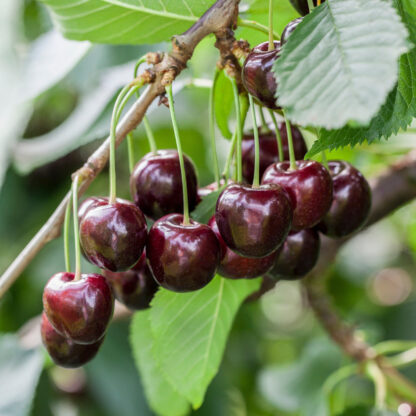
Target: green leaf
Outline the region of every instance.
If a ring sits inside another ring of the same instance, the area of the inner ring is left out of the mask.
[[[213,4],[214,0],[86,0],[40,0],[51,9],[53,19],[60,30],[67,38],[77,40],[87,40],[98,43],[131,44],[155,43],[168,40],[172,35],[185,31]]]
[[[212,282],[201,290],[189,293],[175,293],[162,289],[158,291],[152,303],[150,314],[151,327],[154,339],[154,353],[167,380],[197,409],[202,403],[207,387],[217,372],[221,361],[229,332],[234,318],[240,305],[249,294],[258,289],[261,280],[234,280],[226,279],[216,276]]]
[[[416,61],[416,48],[413,48],[410,52],[402,56],[400,60],[399,71],[399,80],[396,86],[388,96],[387,100],[379,112],[371,121],[369,126],[365,128],[357,128],[347,127],[337,130],[322,130],[319,141],[316,141],[306,157],[310,157],[324,150],[331,150],[349,145],[354,146],[362,143],[366,141],[369,143],[386,138],[398,133],[400,129],[406,130],[416,115],[416,73],[414,70],[414,64]],[[404,21],[410,29],[412,27],[416,28],[416,21],[410,18],[404,10],[400,1],[395,0],[395,4]],[[411,29],[411,39],[415,44],[416,36]]]
[[[1,387],[0,402],[0,415],[17,416],[25,416],[29,413],[39,379],[43,366],[44,356],[41,350],[37,349],[25,349],[19,343],[18,338],[12,335],[3,335],[0,339],[0,383]]]
[[[216,203],[220,194],[224,188],[223,187],[217,190],[216,190],[205,196],[192,213],[192,218],[198,222],[206,224],[215,212]]]
[[[336,415],[339,416],[397,416],[397,413],[388,410],[384,410],[372,409],[370,407],[364,406],[357,406],[355,407],[347,408],[345,411],[340,414]]]
[[[300,125],[311,125],[330,129],[339,128],[351,122],[366,125],[378,111],[398,79],[398,58],[408,50],[407,31],[396,11],[389,2],[382,0],[328,0],[306,17],[289,39],[274,67],[279,87],[277,92],[280,105],[286,108],[287,114],[291,120]]]
[[[136,364],[144,385],[145,392],[150,406],[154,412],[161,416],[179,416],[186,415],[189,410],[189,403],[180,395],[175,391],[171,384],[166,381],[155,359],[154,352],[154,341],[150,326],[150,310],[136,312],[131,323],[131,331],[130,340]]]
[[[215,115],[216,123],[225,139],[231,139],[232,135],[229,128],[228,121],[233,111],[234,105],[234,99],[232,86],[231,82],[226,75],[224,71],[221,71],[219,74],[215,84],[214,97],[214,101]]]

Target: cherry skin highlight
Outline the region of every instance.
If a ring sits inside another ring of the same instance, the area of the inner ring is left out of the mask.
[[[261,186],[256,188],[238,184],[231,184],[220,195],[217,202],[215,217],[220,234],[229,248],[242,256],[258,258],[268,256],[282,244],[290,229],[293,215],[290,199],[287,194],[280,186],[272,185]]]
[[[288,23],[288,24],[282,32],[281,41],[282,46],[285,44],[296,28],[302,21],[303,20],[303,16],[299,18],[295,19],[292,21]]]
[[[215,216],[212,216],[208,224],[212,229],[216,235],[220,244],[221,259],[217,271],[218,274],[224,277],[234,279],[240,279],[245,278],[249,279],[261,276],[268,272],[274,264],[277,253],[277,250],[270,255],[262,258],[251,258],[243,257],[234,252],[229,248],[227,246],[220,234],[216,223]]]
[[[361,172],[345,161],[329,161],[328,164],[333,183],[333,200],[330,209],[318,225],[318,230],[332,238],[340,238],[348,236],[363,227],[368,217],[371,207],[371,190],[367,181]]]
[[[278,152],[278,148],[275,133],[273,130],[266,133],[261,133],[261,128],[260,127],[259,144],[260,167],[259,172],[261,178],[265,171],[270,165],[279,161]],[[242,172],[244,180],[249,184],[253,183],[255,159],[255,150],[254,133],[244,135],[242,143]],[[307,152],[306,144],[300,131],[297,127],[291,126],[293,144],[294,146],[295,158],[298,160],[302,160]],[[278,126],[282,141],[283,153],[284,160],[289,160],[289,154],[286,125],[280,122]]]
[[[268,274],[273,277],[285,280],[293,280],[300,279],[311,271],[315,265],[318,259],[320,250],[320,240],[319,233],[313,229],[307,229],[296,232],[290,232],[284,243],[278,251],[274,265]]]
[[[108,197],[88,197],[82,201],[78,208],[78,219],[79,223],[81,222],[84,217],[87,213],[89,211],[99,206],[108,204]]]
[[[278,57],[280,50],[280,42],[274,41],[275,49],[268,51],[269,44],[268,42],[264,42],[253,48],[245,60],[242,71],[242,80],[246,90],[262,104],[271,109],[277,109],[275,94],[277,87],[274,75],[272,71],[273,64]]]
[[[146,262],[146,254],[143,253],[138,263],[132,269],[125,272],[112,272],[103,270],[103,274],[112,288],[115,298],[129,308],[135,310],[140,310],[148,308],[150,306],[150,302],[158,289],[158,286],[152,275],[150,270]]]
[[[112,204],[100,205],[88,211],[83,218],[80,225],[80,239],[82,247],[88,260],[100,268],[115,272],[129,270],[138,262],[143,251],[146,242],[147,228],[145,218],[141,211],[132,203],[128,201],[117,199],[116,203]]]
[[[147,216],[156,220],[167,214],[183,211],[183,199],[181,175],[179,157],[176,150],[160,150],[156,154],[150,153],[143,157],[136,165],[132,173],[130,180],[131,195],[135,203],[142,211]],[[192,161],[184,154],[184,158],[189,208],[191,212],[197,204],[197,176],[195,167]]]
[[[51,324],[57,332],[66,338],[68,338],[79,344],[92,344],[97,342],[103,337],[105,333],[113,313],[114,301],[112,292],[108,284],[103,276],[98,274],[82,274],[80,280],[74,280],[74,273],[63,272],[56,274],[49,280],[44,289],[43,296],[43,302],[44,310]]]
[[[85,345],[75,343],[73,340],[66,338],[55,330],[49,321],[44,311],[41,320],[41,334],[42,342],[55,364],[67,368],[74,368],[81,367],[95,357],[105,337],[103,337],[94,343]]]
[[[155,279],[164,288],[177,292],[187,292],[200,289],[207,285],[214,277],[220,258],[220,246],[214,232],[206,225],[191,220],[189,225],[183,225],[183,214],[170,214],[160,219],[154,223],[149,233],[146,249],[148,263]]]
[[[320,222],[331,206],[332,200],[332,181],[329,173],[324,166],[315,161],[296,161],[297,170],[290,170],[290,162],[280,162],[270,166],[265,172],[262,179],[262,184],[275,184],[279,185],[286,190],[291,199],[294,211],[292,229],[299,230],[307,228],[311,228]]]

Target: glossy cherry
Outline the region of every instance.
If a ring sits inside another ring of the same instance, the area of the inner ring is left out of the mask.
[[[43,297],[43,302],[44,310],[50,322],[57,332],[66,337],[71,339],[77,343],[84,344],[92,344],[101,339],[104,335],[113,313],[114,300],[112,292],[110,287],[103,276],[98,274],[83,274],[79,280],[74,280],[74,273],[63,272],[53,275],[44,288]]]
[[[367,181],[361,173],[361,172],[345,161],[330,161],[328,164],[333,183],[333,200],[330,209],[318,225],[318,229],[323,233],[334,238],[339,238],[347,236],[360,229],[365,223],[370,212],[371,204],[371,190]]]
[[[307,229],[296,232],[290,232],[284,243],[278,251],[274,265],[268,274],[275,278],[286,280],[295,280],[304,276],[312,270],[318,260],[320,249],[320,240],[319,233],[313,229]]]
[[[293,6],[300,14],[304,16],[309,13],[309,11],[308,0],[290,0],[290,1]],[[314,6],[317,6],[317,0],[313,0]],[[322,4],[324,1],[326,0],[322,0]]]
[[[98,351],[104,339],[104,337],[92,344],[76,344],[73,340],[66,338],[55,330],[49,321],[44,311],[41,320],[41,337],[44,345],[55,364],[67,368],[75,368],[84,365],[94,357]]]
[[[216,182],[213,182],[203,187],[198,189],[198,200],[199,202],[205,197],[213,192],[218,190],[218,186]],[[220,185],[221,187],[224,186],[225,182],[222,178],[220,181]],[[229,181],[230,184],[233,181]]]
[[[129,270],[138,262],[145,246],[147,233],[147,227],[144,215],[136,205],[128,201],[119,199],[113,204],[100,205],[88,211],[84,216],[80,225],[80,241],[85,254],[89,261],[99,267],[113,272]]]
[[[183,211],[183,203],[181,175],[179,157],[176,150],[161,150],[155,154],[149,153],[136,164],[130,179],[130,187],[132,197],[137,206],[142,210],[144,214],[156,220],[165,215],[172,213]],[[189,208],[192,212],[197,203],[197,178],[195,166],[191,160],[184,154],[185,171],[186,175]]]
[[[282,33],[281,38],[281,45],[283,46],[287,41],[298,25],[302,22],[303,18],[304,17],[299,17],[301,18],[297,18],[288,23]]]
[[[216,223],[215,216],[213,216],[208,223],[216,235],[220,244],[220,263],[217,270],[218,274],[224,277],[234,279],[248,278],[249,279],[264,275],[268,271],[270,270],[274,263],[277,254],[277,250],[270,255],[262,258],[251,258],[240,256],[228,247],[221,236]]]
[[[138,263],[132,269],[125,272],[111,272],[103,269],[103,274],[110,285],[117,300],[119,301],[129,308],[139,310],[148,308],[153,297],[157,290],[158,286],[146,262],[146,254],[143,253]]]
[[[99,206],[108,204],[108,197],[88,197],[82,201],[78,208],[78,219],[79,223],[80,223],[87,212]]]
[[[190,220],[190,224],[183,225],[184,217],[180,214],[170,214],[160,219],[154,223],[149,233],[146,251],[148,262],[154,277],[161,286],[167,289],[178,292],[186,292],[200,289],[209,283],[214,276],[220,259],[220,248],[218,240],[209,226]]]
[[[266,169],[272,164],[278,162],[278,148],[275,133],[272,129],[270,132],[259,134],[260,166],[259,172],[261,177]],[[243,177],[248,183],[252,183],[254,174],[255,154],[255,150],[254,133],[244,135],[242,143],[242,149]],[[300,131],[297,127],[291,125],[292,136],[296,160],[302,160],[307,152],[306,144]],[[284,160],[289,160],[289,155],[286,125],[280,122],[278,126],[282,141],[282,143]]]
[[[265,172],[262,179],[262,184],[277,184],[284,188],[288,193],[291,199],[294,211],[292,229],[299,230],[315,226],[324,216],[330,208],[332,200],[332,181],[329,173],[325,167],[316,161],[296,161],[297,170],[290,170],[290,162],[281,162],[271,165]]]
[[[280,186],[272,185],[261,186],[256,188],[249,186],[237,184],[231,184],[220,195],[217,202],[215,216],[219,231],[223,239],[229,248],[242,256],[258,258],[268,256],[282,244],[290,229],[293,214],[289,196]]]
[[[255,47],[248,55],[244,63],[242,71],[242,80],[246,90],[261,103],[271,109],[277,109],[275,94],[277,87],[274,75],[272,71],[273,64],[278,57],[280,50],[280,42],[274,40],[275,49],[268,51],[269,43],[267,42],[262,43]]]

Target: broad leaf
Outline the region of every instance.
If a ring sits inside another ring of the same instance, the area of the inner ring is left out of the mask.
[[[323,150],[329,149],[331,150],[349,145],[354,146],[365,141],[369,143],[386,138],[398,133],[400,129],[406,130],[416,115],[416,74],[414,70],[414,66],[416,61],[416,48],[413,48],[410,52],[402,56],[400,60],[399,73],[399,80],[396,86],[388,96],[387,100],[377,115],[373,118],[368,127],[364,128],[359,128],[345,127],[339,130],[323,130],[318,141],[315,142],[307,157],[313,156]],[[413,28],[415,30],[410,30],[412,43],[416,43],[416,21],[410,17],[404,10],[400,1],[395,0],[395,4],[404,21],[409,28]]]
[[[167,379],[196,409],[202,404],[206,389],[218,370],[231,326],[238,309],[245,298],[259,287],[260,280],[230,280],[216,276],[212,282],[201,290],[189,293],[176,293],[165,290],[159,290],[154,298],[150,312],[151,327],[155,343],[154,348],[154,353]]]
[[[44,357],[41,351],[37,349],[26,349],[21,346],[17,337],[10,335],[3,335],[0,339],[0,383],[1,387],[0,402],[0,415],[21,416],[25,416],[29,413],[36,389],[43,366]]]
[[[192,213],[192,218],[198,222],[206,224],[215,212],[216,203],[221,192],[222,192],[223,188],[218,189],[220,190],[216,190],[205,196]]]
[[[67,38],[77,40],[87,40],[98,43],[131,44],[155,43],[169,40],[172,35],[183,32],[189,28],[214,2],[213,0],[84,0],[42,0],[51,10],[53,18],[59,29]]]
[[[179,416],[186,415],[189,410],[189,403],[175,391],[171,384],[166,381],[155,359],[154,352],[154,341],[150,326],[150,310],[137,312],[134,316],[131,325],[131,332],[130,341],[137,368],[141,376],[148,402],[153,411],[160,416]]]
[[[233,111],[234,107],[234,99],[232,86],[230,81],[225,74],[223,70],[219,74],[215,84],[214,96],[215,116],[216,123],[225,139],[231,139],[232,135],[231,130],[230,132],[228,121]]]
[[[285,108],[290,119],[301,125],[310,125],[332,129],[342,127],[348,123],[366,125],[378,111],[398,79],[398,70],[397,59],[408,50],[407,31],[396,11],[389,2],[382,0],[328,0],[306,17],[289,39],[274,67],[278,83],[278,102]]]

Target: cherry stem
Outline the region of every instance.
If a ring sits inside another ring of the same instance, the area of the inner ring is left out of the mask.
[[[186,175],[183,154],[180,137],[176,117],[174,107],[173,97],[172,90],[172,84],[166,85],[166,91],[168,99],[171,118],[175,137],[178,154],[179,158],[181,174],[183,195],[183,203],[184,209],[183,216],[184,218],[183,225],[190,225],[189,212],[188,197]]]
[[[249,20],[238,18],[237,25],[237,26],[241,27],[245,27],[253,29],[265,34],[269,34],[269,28],[253,20]],[[276,32],[274,32],[273,35],[275,40],[280,40],[280,35]]]
[[[328,171],[329,167],[327,159],[326,152],[324,151],[321,152],[322,163],[324,167],[325,167]]]
[[[269,22],[268,20],[269,28],[269,41],[268,50],[271,51],[275,49],[273,31],[273,0],[269,0]]]
[[[229,151],[224,168],[222,175],[228,183],[231,163],[232,162],[236,144],[237,140],[237,135],[236,131],[235,131],[232,138],[230,147]]]
[[[69,227],[70,223],[71,205],[71,196],[68,201],[68,203],[66,207],[64,223],[64,236],[63,234],[64,242],[64,249],[65,263],[65,267],[67,272],[70,273],[71,269],[70,262],[69,241]]]
[[[76,176],[73,181],[72,187],[73,219],[74,232],[75,248],[75,265],[76,263],[75,271],[75,275],[74,280],[79,280],[81,277],[81,252],[79,235],[78,212],[78,186],[79,178],[80,177]]]
[[[138,72],[138,70],[141,65],[142,64],[146,62],[146,55],[144,55],[136,62],[134,70],[134,78],[137,78]]]
[[[257,125],[256,114],[254,103],[254,101],[250,93],[249,95],[249,103],[250,103],[252,119],[254,136],[255,152],[255,158],[254,171],[253,184],[252,182],[253,187],[258,187],[259,185],[259,179],[260,161],[260,157],[259,152],[260,154],[259,143],[259,134]]]
[[[310,12],[312,12],[315,7],[313,3],[313,0],[307,0],[309,11]]]
[[[211,146],[212,150],[214,166],[214,172],[215,180],[219,189],[220,185],[220,170],[219,166],[216,146],[215,131],[215,88],[216,84],[219,74],[218,68],[216,68],[214,75],[212,86],[210,90],[209,101],[209,126],[211,142]]]
[[[288,119],[284,110],[282,110],[283,112],[284,117],[286,126],[287,133],[288,147],[289,152],[290,168],[292,170],[296,170],[297,168],[295,154],[294,150],[292,134],[291,125],[289,119]]]
[[[143,116],[143,123],[145,128],[146,134],[150,149],[153,154],[156,154],[157,152],[157,146],[155,140],[154,135],[152,130],[147,116]]]
[[[237,126],[236,125],[237,133],[237,150],[236,155],[237,161],[236,159],[237,165],[237,182],[242,183],[242,139],[243,135],[242,128],[242,122],[240,102],[239,98],[239,94],[236,79],[232,77],[230,77],[233,89],[236,112]]]
[[[134,169],[135,164],[134,147],[133,141],[133,137],[132,133],[129,133],[127,136],[128,157],[129,165],[129,169],[130,173],[132,173]]]
[[[261,120],[262,126],[262,131],[265,132],[269,132],[270,130],[265,119],[265,117],[262,106],[259,105],[257,106],[258,108]]]
[[[387,392],[387,382],[385,377],[383,373],[376,362],[370,360],[367,364],[366,368],[368,376],[373,380],[375,387],[375,405],[377,409],[385,409]]]
[[[279,161],[281,162],[284,160],[283,145],[279,127],[274,113],[272,110],[269,110],[270,115],[275,129],[275,134],[277,142]]]

